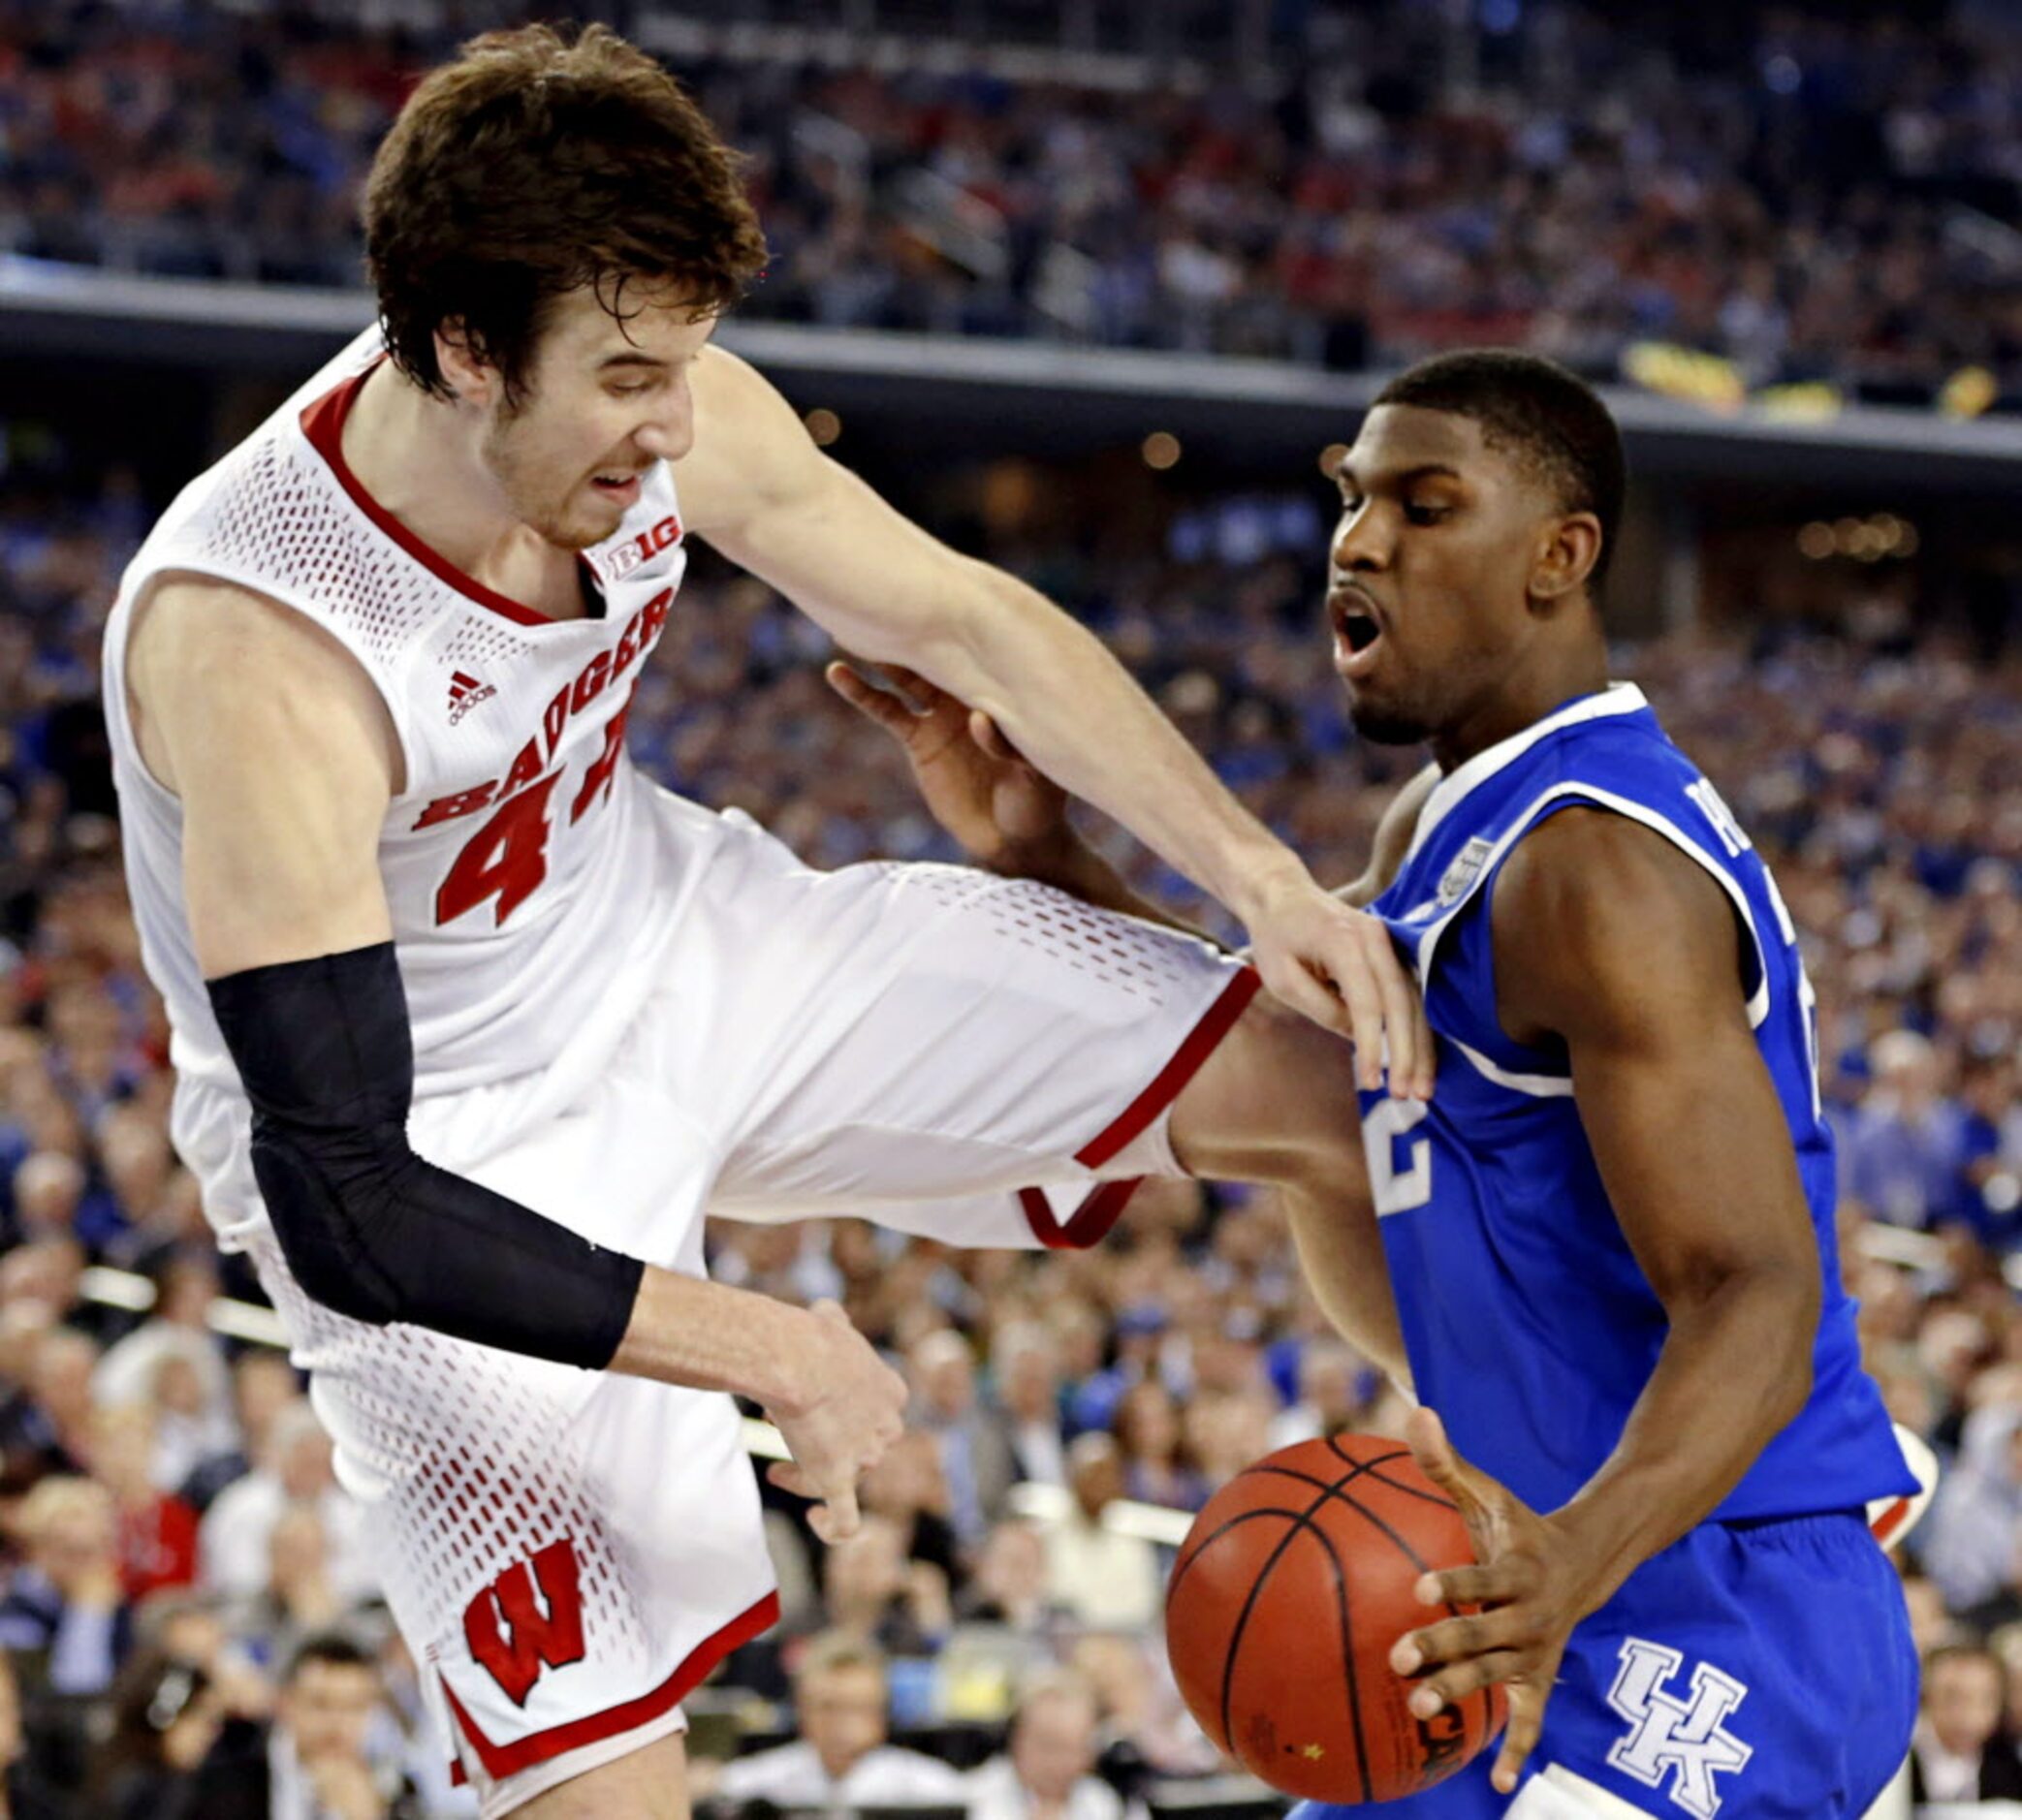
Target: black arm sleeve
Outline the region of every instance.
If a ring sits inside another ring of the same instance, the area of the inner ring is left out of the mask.
[[[643,1262],[598,1247],[551,1219],[415,1155],[405,1136],[414,1080],[412,1038],[394,945],[390,942],[349,952],[251,969],[209,982],[209,999],[253,1108],[253,1169],[289,1267],[308,1295],[347,1316],[377,1325],[403,1321],[494,1347],[590,1368],[607,1367],[626,1330],[644,1271]]]

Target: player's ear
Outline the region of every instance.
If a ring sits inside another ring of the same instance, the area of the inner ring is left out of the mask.
[[[1600,555],[1602,534],[1599,520],[1594,513],[1578,512],[1553,519],[1542,533],[1528,589],[1532,599],[1542,604],[1553,603],[1581,589]]]
[[[437,370],[461,402],[482,406],[490,404],[500,386],[498,369],[472,348],[462,320],[451,317],[437,325],[433,337]]]

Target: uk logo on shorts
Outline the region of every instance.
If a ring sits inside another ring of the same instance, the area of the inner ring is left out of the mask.
[[[1666,1690],[1665,1684],[1684,1667],[1681,1652],[1645,1639],[1629,1638],[1621,1647],[1619,1670],[1607,1698],[1611,1709],[1629,1723],[1629,1730],[1607,1753],[1610,1766],[1655,1789],[1670,1776],[1669,1801],[1698,1820],[1714,1820],[1723,1803],[1715,1775],[1741,1772],[1753,1754],[1753,1748],[1725,1729],[1724,1720],[1747,1698],[1748,1686],[1712,1665],[1701,1661],[1691,1671],[1689,1699]]]

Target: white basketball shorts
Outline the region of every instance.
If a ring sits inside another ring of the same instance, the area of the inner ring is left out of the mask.
[[[1255,974],[1194,940],[1087,908],[1047,889],[955,867],[868,865],[820,874],[750,824],[731,821],[701,874],[615,1057],[560,1114],[528,1118],[543,1086],[519,1079],[418,1102],[409,1128],[416,1150],[614,1247],[700,1274],[705,1210],[761,1220],[847,1212],[965,1244],[1081,1244],[1101,1237],[1141,1174],[1179,1172],[1164,1131],[1171,1103],[1256,989]],[[753,1477],[730,1397],[547,1365],[404,1326],[370,1328],[315,1305],[294,1286],[270,1234],[249,1240],[335,1443],[339,1477],[364,1503],[395,1617],[442,1702],[461,1764],[496,1816],[579,1770],[679,1726],[679,1703],[726,1651],[769,1626],[777,1610]]]

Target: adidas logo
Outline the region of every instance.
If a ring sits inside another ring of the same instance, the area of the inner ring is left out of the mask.
[[[484,683],[460,670],[452,673],[449,691],[450,706],[449,720],[452,726],[457,725],[471,708],[498,693],[493,685]]]

